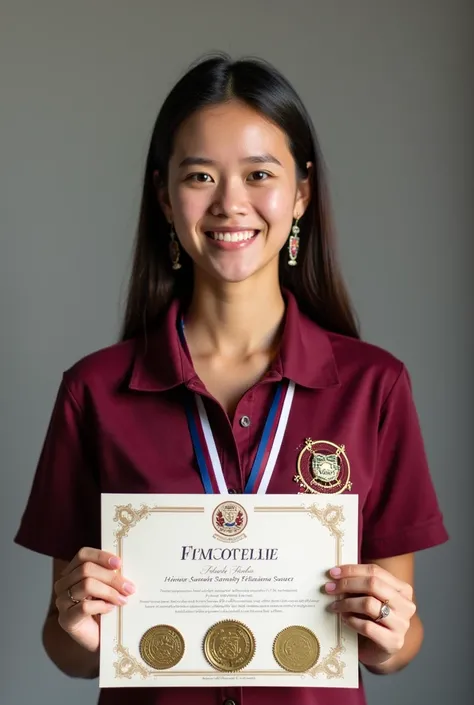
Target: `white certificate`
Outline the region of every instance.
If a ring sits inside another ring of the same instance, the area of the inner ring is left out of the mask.
[[[357,563],[358,508],[356,495],[211,495],[103,494],[102,499],[102,548],[122,557],[122,574],[134,582],[136,590],[125,605],[101,617],[100,687],[241,686],[358,687],[358,660],[357,637],[328,607],[335,598],[324,593],[323,585],[330,580],[326,571],[338,564]]]

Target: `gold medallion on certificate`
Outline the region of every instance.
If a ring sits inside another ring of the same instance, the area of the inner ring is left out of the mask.
[[[204,654],[210,665],[220,671],[229,672],[239,671],[247,666],[254,657],[256,647],[254,635],[248,627],[240,622],[233,620],[224,620],[212,626],[208,631],[204,640]]]
[[[145,663],[155,669],[162,670],[170,668],[178,664],[184,654],[185,648],[185,642],[180,632],[176,629],[168,625],[156,625],[147,630],[143,635],[140,641],[139,648],[140,655]]]
[[[218,671],[232,673],[246,668],[252,660],[256,651],[256,641],[253,632],[244,624],[235,620],[222,620],[211,627],[206,633],[203,644],[204,655],[209,664]],[[311,630],[303,626],[293,625],[284,629],[277,634],[273,644],[273,655],[280,667],[288,672],[302,673],[314,667],[318,660],[320,651],[319,641]],[[143,661],[153,668],[159,670],[169,669],[177,665],[183,656],[185,649],[184,638],[178,630],[168,625],[157,625],[147,630],[140,640],[139,650]]]

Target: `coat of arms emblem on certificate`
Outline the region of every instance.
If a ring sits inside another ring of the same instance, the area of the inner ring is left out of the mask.
[[[248,520],[247,512],[241,504],[231,501],[227,501],[219,504],[214,511],[212,517],[212,523],[216,533],[214,537],[222,541],[232,542],[247,538],[243,532],[247,524]]]

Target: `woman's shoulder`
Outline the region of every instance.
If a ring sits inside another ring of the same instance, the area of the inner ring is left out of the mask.
[[[360,384],[366,382],[383,388],[387,394],[400,378],[408,374],[404,361],[395,354],[384,347],[368,341],[330,332],[328,336],[330,340],[339,377],[342,383],[354,380]]]
[[[326,366],[333,368],[340,383],[351,382],[359,382],[365,379],[374,382],[378,380],[389,386],[393,385],[406,369],[404,362],[393,352],[373,342],[357,337],[333,331],[322,325],[313,318],[298,311],[298,326],[292,326],[293,341],[292,346],[300,346],[298,354],[305,358],[309,363],[323,360]]]
[[[337,333],[327,332],[333,348],[334,354],[342,364],[349,362],[362,369],[367,368],[379,368],[389,372],[400,371],[400,365],[403,364],[401,359],[395,354],[387,348],[375,343],[360,338],[356,338]]]
[[[79,358],[63,372],[63,381],[73,395],[83,394],[84,389],[94,390],[96,388],[103,388],[115,389],[126,381],[131,372],[138,351],[143,341],[139,338],[132,338],[128,340],[117,342],[108,346],[97,349]]]

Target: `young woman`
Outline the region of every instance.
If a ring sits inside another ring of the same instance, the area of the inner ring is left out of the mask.
[[[121,576],[119,559],[100,550],[100,492],[200,493],[211,489],[201,480],[186,410],[197,393],[203,402],[218,449],[228,492],[244,492],[274,396],[282,384],[294,383],[294,397],[283,443],[267,491],[281,494],[301,491],[295,479],[297,457],[307,438],[326,439],[319,450],[324,455],[336,443],[350,460],[350,483],[342,466],[314,483],[314,492],[356,492],[360,506],[359,565],[334,566],[323,589],[337,597],[336,609],[360,636],[360,663],[379,675],[396,672],[413,659],[422,644],[422,625],[415,609],[413,553],[447,540],[428,468],[405,365],[388,353],[361,341],[337,263],[322,160],[310,118],[292,87],[275,69],[260,61],[237,61],[218,56],[197,63],[173,88],[157,118],[148,155],[132,277],[121,342],[81,360],[64,374],[31,492],[16,542],[53,558],[53,592],[43,634],[45,651],[61,670],[74,677],[94,678],[98,674],[99,617],[125,602],[135,588],[129,576]],[[335,689],[247,688],[183,689],[152,688],[103,690],[101,704],[174,705],[179,703],[245,705],[334,705],[342,700]],[[357,690],[344,690],[344,705],[364,704],[363,685]]]

